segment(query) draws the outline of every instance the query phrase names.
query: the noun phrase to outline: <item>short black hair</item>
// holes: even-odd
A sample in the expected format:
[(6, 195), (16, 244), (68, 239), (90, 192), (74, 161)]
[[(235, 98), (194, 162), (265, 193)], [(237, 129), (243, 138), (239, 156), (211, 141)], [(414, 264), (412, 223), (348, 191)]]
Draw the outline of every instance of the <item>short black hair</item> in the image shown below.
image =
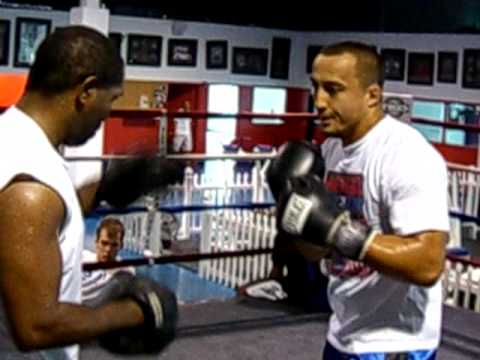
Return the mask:
[(98, 239), (102, 230), (105, 229), (107, 232), (108, 236), (113, 236), (118, 233), (119, 233), (123, 244), (123, 240), (125, 233), (125, 228), (123, 223), (119, 219), (114, 217), (109, 216), (104, 218), (101, 221), (98, 225), (96, 229), (96, 241), (98, 241)]
[(38, 91), (50, 94), (60, 93), (79, 84), (89, 76), (96, 76), (98, 87), (110, 87), (122, 84), (124, 76), (124, 63), (118, 51), (110, 39), (95, 29), (83, 26), (70, 26), (58, 28), (43, 41), (36, 52), (35, 60), (30, 70), (26, 87), (27, 91)]
[(382, 58), (378, 53), (375, 46), (374, 46), (360, 42), (352, 41), (344, 41), (346, 42), (341, 42), (330, 45), (321, 49), (320, 54), (329, 55), (338, 55), (346, 53), (352, 54), (357, 60), (357, 72), (358, 78), (363, 86), (367, 87), (372, 84), (377, 84), (383, 87), (384, 81), (384, 63)]

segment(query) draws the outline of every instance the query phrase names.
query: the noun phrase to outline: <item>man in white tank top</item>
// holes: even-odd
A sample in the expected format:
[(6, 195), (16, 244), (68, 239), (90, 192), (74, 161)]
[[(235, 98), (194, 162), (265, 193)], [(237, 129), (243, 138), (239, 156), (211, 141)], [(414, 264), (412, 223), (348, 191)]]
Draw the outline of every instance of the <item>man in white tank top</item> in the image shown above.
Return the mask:
[[(323, 48), (315, 59), (311, 75), (314, 103), (317, 110), (321, 129), (328, 137), (321, 147), (325, 165), (323, 174), (307, 174), (291, 179), (289, 191), (277, 207), (280, 229), (294, 235), (291, 240), (302, 239), (325, 249), (334, 249), (332, 259), (322, 259), (322, 270), (329, 276), (328, 295), (332, 311), (323, 358), (327, 360), (346, 359), (407, 359), (430, 360), (435, 358), (440, 339), (442, 302), (440, 279), (445, 259), (449, 227), (447, 196), (447, 174), (445, 160), (414, 128), (382, 113), (383, 74), (382, 62), (373, 47), (358, 42), (344, 42)], [(311, 157), (312, 151), (303, 145), (290, 146), (271, 168), (286, 164), (295, 169), (303, 169), (300, 163)], [(282, 171), (277, 169), (271, 181), (275, 186)], [(335, 202), (330, 196), (331, 192), (336, 195)]]
[[(176, 305), (174, 296), (150, 281), (133, 275), (117, 281), (128, 281), (129, 287), (123, 286), (116, 301), (111, 301), (112, 293), (105, 293), (103, 302), (94, 308), (81, 306), (81, 256), (84, 232), (83, 214), (89, 211), (96, 202), (98, 182), (76, 191), (68, 172), (68, 166), (58, 152), (60, 145), (80, 145), (90, 138), (109, 114), (113, 101), (123, 94), (124, 63), (108, 38), (95, 30), (80, 26), (57, 28), (40, 46), (30, 72), (25, 92), (18, 104), (8, 109), (0, 117), (0, 269), (0, 359), (78, 359), (78, 347), (72, 344), (108, 335), (108, 347), (116, 350), (116, 337), (111, 335), (130, 327), (138, 327), (141, 333), (171, 335), (176, 321)], [(159, 303), (163, 321), (157, 321)], [(149, 297), (155, 297), (156, 314)], [(156, 344), (147, 344), (150, 350), (159, 348)]]

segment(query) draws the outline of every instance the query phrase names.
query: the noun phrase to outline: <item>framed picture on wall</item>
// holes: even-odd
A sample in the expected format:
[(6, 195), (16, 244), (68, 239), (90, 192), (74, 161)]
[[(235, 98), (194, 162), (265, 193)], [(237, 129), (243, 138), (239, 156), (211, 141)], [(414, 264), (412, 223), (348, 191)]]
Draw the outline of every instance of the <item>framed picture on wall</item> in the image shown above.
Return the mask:
[(108, 36), (109, 38), (112, 42), (114, 46), (121, 55), (121, 49), (123, 38), (123, 34), (119, 33), (109, 33)]
[(0, 65), (8, 65), (9, 58), (10, 30), (10, 21), (6, 20), (0, 20)]
[(290, 55), (291, 40), (288, 38), (273, 38), (272, 43), (272, 54), (270, 64), (270, 78), (288, 80), (289, 75)]
[(408, 54), (408, 75), (407, 82), (408, 84), (429, 85), (433, 85), (434, 59), (434, 53), (422, 53), (412, 52)]
[(128, 34), (127, 64), (132, 65), (159, 66), (161, 65), (162, 44), (162, 36)]
[(384, 61), (384, 68), (385, 80), (403, 81), (405, 77), (405, 58), (406, 52), (402, 49), (395, 49), (385, 48), (381, 50), (381, 55)]
[(313, 62), (316, 56), (320, 51), (323, 47), (324, 46), (318, 45), (309, 45), (307, 48), (306, 67), (306, 73), (310, 74), (312, 72), (312, 68)]
[(453, 52), (438, 52), (437, 78), (437, 82), (450, 83), (456, 83), (457, 81), (458, 54), (459, 53)]
[(193, 39), (169, 39), (168, 44), (168, 66), (196, 66), (197, 54), (197, 47), (198, 41)]
[(268, 49), (259, 48), (233, 47), (232, 68), (232, 73), (238, 74), (253, 75), (267, 75)]
[(211, 40), (206, 42), (206, 69), (227, 69), (228, 53), (228, 42), (221, 40)]
[(30, 18), (17, 18), (16, 21), (15, 44), (15, 48), (14, 65), (17, 67), (30, 67), (33, 63), (36, 51), (41, 42), (43, 41), (50, 32), (51, 24), (50, 20)]
[(480, 89), (480, 49), (464, 49), (463, 60), (462, 85), (465, 89), (466, 88)]

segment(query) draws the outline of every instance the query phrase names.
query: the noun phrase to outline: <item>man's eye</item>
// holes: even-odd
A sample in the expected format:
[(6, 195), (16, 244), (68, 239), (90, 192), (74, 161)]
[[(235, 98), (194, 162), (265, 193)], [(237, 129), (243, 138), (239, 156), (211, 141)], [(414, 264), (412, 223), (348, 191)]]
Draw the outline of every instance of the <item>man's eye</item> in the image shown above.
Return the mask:
[(337, 86), (333, 85), (326, 85), (325, 87), (325, 91), (330, 94), (336, 94), (339, 90)]

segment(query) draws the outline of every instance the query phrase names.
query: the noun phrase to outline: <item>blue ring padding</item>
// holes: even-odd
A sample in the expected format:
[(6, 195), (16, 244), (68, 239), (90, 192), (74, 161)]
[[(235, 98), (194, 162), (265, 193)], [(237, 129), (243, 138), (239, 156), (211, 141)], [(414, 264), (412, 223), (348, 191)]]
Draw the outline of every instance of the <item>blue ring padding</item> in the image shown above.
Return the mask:
[[(185, 206), (181, 205), (175, 206), (159, 206), (158, 211), (171, 213), (188, 212), (195, 212), (207, 210), (239, 209), (237, 210), (264, 209), (274, 207), (276, 203), (250, 203), (246, 204), (239, 204), (217, 205), (195, 205)], [(106, 208), (98, 208), (88, 216), (88, 218), (97, 217), (102, 217), (108, 215), (123, 215), (138, 212), (148, 212), (148, 208), (143, 206), (138, 206), (136, 207), (129, 207), (124, 209)]]
[(480, 224), (480, 218), (473, 216), (460, 213), (452, 211), (450, 211), (449, 214), (450, 216), (461, 220), (461, 221), (465, 221), (474, 222), (477, 224)]

